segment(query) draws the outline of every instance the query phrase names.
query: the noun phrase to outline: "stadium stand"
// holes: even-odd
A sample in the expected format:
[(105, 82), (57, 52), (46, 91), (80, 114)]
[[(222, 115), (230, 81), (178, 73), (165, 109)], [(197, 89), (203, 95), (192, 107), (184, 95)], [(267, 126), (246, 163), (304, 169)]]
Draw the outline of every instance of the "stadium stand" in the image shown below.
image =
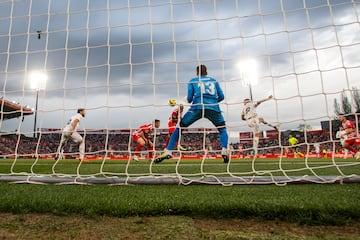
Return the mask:
[[(10, 134), (2, 134), (0, 137), (0, 151), (3, 157), (10, 158), (18, 157), (35, 158), (35, 157), (46, 158), (54, 158), (61, 136), (61, 129), (42, 129), (38, 139), (12, 133)], [(86, 131), (86, 155), (93, 158), (100, 159), (104, 157), (114, 159), (128, 159), (130, 153), (135, 150), (135, 146), (132, 142), (129, 129), (107, 131), (105, 130), (92, 130)], [(186, 147), (189, 151), (181, 153), (183, 157), (195, 158), (204, 154), (205, 148), (209, 157), (217, 157), (221, 148), (218, 142), (218, 133), (215, 131), (205, 131), (202, 129), (189, 129), (189, 131), (184, 131), (182, 145)], [(329, 134), (325, 131), (320, 130), (318, 131), (308, 131), (306, 136), (301, 132), (297, 132), (297, 137), (300, 143), (299, 148), (301, 152), (307, 153), (309, 157), (316, 157), (313, 143), (320, 143), (322, 149), (326, 149), (328, 154), (342, 154), (342, 147), (338, 141), (331, 140)], [(279, 157), (282, 153), (284, 157), (293, 157), (291, 151), (286, 151), (288, 144), (287, 142), (289, 133), (283, 132), (280, 138), (281, 144), (278, 139), (266, 137), (261, 138), (259, 146), (259, 158), (270, 158)], [(240, 142), (235, 143), (231, 143), (230, 148), (234, 157), (241, 158), (252, 158), (252, 143), (250, 139), (242, 140), (240, 137)], [(165, 145), (167, 129), (162, 129), (156, 137), (155, 144), (156, 151), (161, 152)], [(66, 158), (76, 158), (78, 149), (75, 143), (69, 141), (65, 148)]]
[(11, 102), (6, 100), (2, 98), (0, 98), (0, 118), (1, 120), (5, 120), (14, 118), (23, 117), (27, 115), (31, 115), (35, 113), (30, 108), (26, 107), (24, 107), (15, 102)]

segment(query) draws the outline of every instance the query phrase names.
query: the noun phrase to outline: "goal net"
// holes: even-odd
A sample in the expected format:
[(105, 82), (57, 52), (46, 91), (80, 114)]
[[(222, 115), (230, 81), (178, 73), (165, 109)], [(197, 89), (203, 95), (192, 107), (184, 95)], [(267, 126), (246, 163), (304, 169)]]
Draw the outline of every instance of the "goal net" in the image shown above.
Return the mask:
[[(359, 181), (360, 163), (353, 152), (344, 150), (336, 133), (341, 125), (336, 114), (343, 113), (353, 123), (358, 131), (360, 106), (359, 82), (360, 70), (359, 0), (131, 0), (127, 1), (111, 0), (0, 0), (0, 74), (1, 84), (0, 181), (38, 183), (175, 184), (280, 184), (305, 182), (326, 183)], [(208, 74), (219, 82), (225, 96), (220, 106), (227, 125), (229, 162), (223, 163), (218, 130), (206, 119), (201, 119), (181, 132), (178, 144), (187, 149), (172, 151), (173, 157), (157, 164), (153, 162), (166, 148), (169, 115), (182, 103), (186, 113), (191, 105), (184, 101), (189, 80), (196, 76), (196, 67), (201, 64), (207, 65)], [(254, 135), (247, 122), (240, 119), (245, 99), (259, 101), (274, 96), (256, 108), (257, 116), (263, 118), (259, 131), (258, 147), (254, 149)], [(153, 123), (157, 118), (161, 125), (148, 136), (155, 146), (152, 157), (146, 146), (140, 148), (132, 136), (141, 125)], [(87, 110), (75, 133), (80, 137), (65, 141), (63, 149), (59, 152), (62, 130), (81, 107)], [(291, 135), (298, 140), (292, 147), (289, 141)], [(176, 100), (177, 106), (168, 106), (169, 99)], [(81, 141), (84, 141), (84, 160), (82, 156)]]

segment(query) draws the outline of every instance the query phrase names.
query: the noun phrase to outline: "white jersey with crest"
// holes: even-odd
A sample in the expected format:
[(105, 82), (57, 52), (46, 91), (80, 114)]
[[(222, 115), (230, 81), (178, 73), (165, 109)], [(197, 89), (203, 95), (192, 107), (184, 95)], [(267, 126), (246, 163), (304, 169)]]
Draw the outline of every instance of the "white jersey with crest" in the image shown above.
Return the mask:
[(248, 102), (248, 103), (244, 105), (242, 112), (243, 116), (244, 116), (245, 120), (250, 120), (248, 119), (255, 118), (257, 116), (256, 109), (256, 103), (252, 102)]
[[(79, 113), (71, 117), (67, 123), (68, 124), (64, 127), (64, 131), (67, 132), (76, 131), (78, 127), (81, 120), (85, 118)], [(75, 127), (73, 130), (73, 126), (72, 126), (75, 120), (78, 120), (79, 122)]]
[(340, 130), (336, 132), (336, 138), (339, 138), (340, 140), (340, 142), (342, 145), (347, 138), (346, 131), (344, 130)]

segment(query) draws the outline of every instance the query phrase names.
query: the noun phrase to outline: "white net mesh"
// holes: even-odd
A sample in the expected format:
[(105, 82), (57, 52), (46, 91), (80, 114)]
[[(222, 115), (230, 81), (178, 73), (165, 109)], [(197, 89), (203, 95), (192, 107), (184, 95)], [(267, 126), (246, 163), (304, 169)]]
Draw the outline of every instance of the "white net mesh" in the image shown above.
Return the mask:
[[(176, 183), (243, 184), (254, 183), (321, 182), (352, 181), (358, 177), (360, 170), (359, 162), (351, 151), (346, 155), (335, 134), (339, 126), (335, 118), (334, 99), (340, 101), (340, 111), (345, 111), (358, 129), (359, 95), (358, 91), (360, 70), (359, 2), (355, 0), (178, 0), (138, 0), (134, 1), (102, 0), (70, 0), (66, 1), (46, 0), (0, 0), (0, 51), (1, 105), (0, 179), (7, 181), (84, 183)], [(155, 165), (144, 147), (139, 154), (139, 162), (132, 160), (137, 147), (130, 134), (140, 126), (160, 118), (161, 126), (153, 136), (156, 156), (162, 153), (168, 132), (167, 123), (173, 107), (168, 106), (168, 99), (174, 99), (184, 104), (186, 112), (190, 106), (182, 101), (187, 92), (187, 83), (195, 74), (195, 67), (200, 64), (206, 64), (209, 75), (219, 80), (226, 97), (221, 104), (229, 135), (230, 163), (222, 163), (218, 131), (206, 120), (201, 120), (183, 132), (181, 143), (188, 151), (175, 151), (172, 159)], [(68, 140), (62, 158), (55, 159), (61, 136), (61, 130), (79, 108), (86, 108), (87, 114), (78, 131), (85, 139), (86, 162), (80, 162), (78, 143)], [(261, 124), (258, 156), (254, 156), (252, 131), (240, 117), (244, 98), (262, 99), (273, 94), (273, 99), (259, 106), (257, 111), (270, 125)], [(288, 143), (289, 134), (295, 135), (299, 141), (297, 148), (303, 155), (295, 153)], [(244, 60), (254, 60), (257, 66), (242, 65)], [(272, 126), (277, 126), (281, 132), (274, 130)]]

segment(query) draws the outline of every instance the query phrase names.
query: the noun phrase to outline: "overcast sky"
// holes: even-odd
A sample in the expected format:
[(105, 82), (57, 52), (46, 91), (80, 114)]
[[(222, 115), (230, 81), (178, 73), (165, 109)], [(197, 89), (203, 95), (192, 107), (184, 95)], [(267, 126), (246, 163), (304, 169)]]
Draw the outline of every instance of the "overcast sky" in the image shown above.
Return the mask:
[[(38, 128), (61, 128), (78, 107), (88, 108), (85, 125), (86, 129), (121, 128), (133, 128), (158, 118), (162, 121), (162, 127), (166, 127), (169, 114), (173, 109), (167, 105), (167, 100), (174, 97), (180, 104), (186, 93), (186, 83), (195, 76), (195, 69), (198, 64), (207, 64), (209, 74), (220, 82), (226, 97), (221, 106), (225, 116), (230, 132), (250, 130), (240, 118), (243, 98), (249, 97), (249, 88), (243, 85), (238, 62), (247, 59), (254, 59), (257, 63), (258, 84), (251, 87), (254, 100), (259, 100), (273, 94), (274, 99), (259, 106), (257, 112), (269, 122), (281, 123), (282, 129), (296, 128), (300, 124), (308, 124), (316, 128), (320, 126), (320, 121), (334, 117), (333, 103), (335, 98), (339, 99), (340, 92), (355, 87), (360, 88), (360, 26), (359, 22), (360, 10), (359, 1), (351, 0), (150, 0), (123, 1), (117, 0), (22, 0), (0, 0), (0, 82), (1, 96), (8, 100), (35, 108), (36, 92), (30, 88), (29, 74), (34, 70), (45, 71), (48, 77), (46, 90), (39, 92)], [(1, 131), (12, 131), (19, 128), (23, 132), (32, 132), (34, 117), (28, 115), (22, 123), (20, 118), (1, 122)], [(208, 121), (201, 121), (194, 126), (211, 126)], [(40, 40), (37, 33), (38, 29), (42, 31)]]

